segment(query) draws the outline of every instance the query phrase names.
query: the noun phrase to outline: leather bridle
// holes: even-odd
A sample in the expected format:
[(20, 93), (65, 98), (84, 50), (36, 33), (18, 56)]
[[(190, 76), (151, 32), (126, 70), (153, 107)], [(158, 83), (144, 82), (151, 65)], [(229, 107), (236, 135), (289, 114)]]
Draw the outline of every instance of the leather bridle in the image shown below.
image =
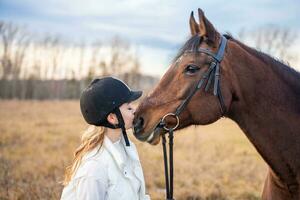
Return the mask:
[[(216, 54), (207, 49), (201, 48), (197, 48), (196, 52), (192, 50), (185, 51), (185, 53), (203, 53), (208, 55), (214, 59), (210, 64), (208, 69), (203, 75), (195, 87), (176, 109), (175, 113), (169, 113), (164, 116), (160, 121), (157, 127), (165, 129), (169, 134), (169, 169), (168, 166), (168, 160), (166, 144), (166, 139), (165, 134), (166, 133), (162, 134), (162, 139), (164, 159), (165, 178), (166, 190), (166, 200), (173, 200), (173, 136), (173, 131), (178, 127), (180, 123), (179, 118), (180, 113), (184, 110), (189, 102), (196, 92), (196, 91), (201, 89), (201, 88), (205, 83), (205, 93), (209, 90), (211, 82), (214, 80), (213, 94), (218, 98), (222, 115), (222, 116), (226, 113), (226, 108), (222, 94), (220, 88), (220, 64), (224, 56), (227, 40), (224, 36), (221, 36), (221, 40), (218, 51)], [(167, 127), (165, 121), (168, 116), (174, 117), (176, 120), (176, 125), (173, 127)]]

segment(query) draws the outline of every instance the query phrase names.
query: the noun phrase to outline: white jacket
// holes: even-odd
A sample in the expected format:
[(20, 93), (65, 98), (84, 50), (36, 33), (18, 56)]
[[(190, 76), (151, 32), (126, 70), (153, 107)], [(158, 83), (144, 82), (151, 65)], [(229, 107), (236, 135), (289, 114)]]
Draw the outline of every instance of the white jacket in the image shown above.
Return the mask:
[[(67, 186), (63, 190), (61, 200), (150, 200), (149, 196), (145, 194), (145, 185), (143, 173), (135, 145), (131, 141), (129, 147), (125, 146), (125, 142), (122, 136), (121, 141), (124, 146), (129, 159), (132, 159), (132, 165), (126, 164), (119, 152), (108, 137), (104, 136), (104, 140), (103, 145), (100, 149), (96, 148), (85, 155), (77, 171)], [(133, 190), (133, 186), (130, 180), (133, 177), (127, 172), (129, 167), (132, 167), (135, 176), (140, 182), (141, 186), (138, 194)]]

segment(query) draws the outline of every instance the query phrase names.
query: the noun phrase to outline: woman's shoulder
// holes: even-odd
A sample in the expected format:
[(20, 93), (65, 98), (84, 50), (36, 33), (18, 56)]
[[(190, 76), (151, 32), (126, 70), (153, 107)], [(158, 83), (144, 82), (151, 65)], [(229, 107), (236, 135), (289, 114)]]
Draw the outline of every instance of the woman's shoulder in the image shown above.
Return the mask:
[(84, 161), (79, 168), (78, 171), (81, 171), (83, 176), (88, 177), (92, 177), (96, 179), (99, 178), (104, 179), (102, 178), (106, 178), (107, 174), (108, 167), (107, 162), (101, 162), (101, 160), (96, 160), (92, 159), (90, 160)]
[(108, 154), (106, 150), (103, 145), (99, 146), (95, 147), (95, 148), (88, 152), (83, 156), (82, 161), (86, 162), (89, 161), (102, 160), (106, 160), (108, 155)]
[(74, 177), (74, 178), (85, 177), (101, 178), (105, 178), (107, 176), (107, 172), (109, 163), (108, 160), (108, 156), (109, 156), (104, 148), (96, 148), (86, 154), (82, 159), (79, 167)]

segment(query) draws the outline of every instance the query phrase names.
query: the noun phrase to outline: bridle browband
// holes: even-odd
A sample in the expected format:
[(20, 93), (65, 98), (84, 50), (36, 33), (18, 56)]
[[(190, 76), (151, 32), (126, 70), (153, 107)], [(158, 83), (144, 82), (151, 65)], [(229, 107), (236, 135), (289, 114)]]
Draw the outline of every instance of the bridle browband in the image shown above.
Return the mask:
[[(166, 192), (166, 200), (173, 200), (173, 162), (173, 131), (178, 127), (180, 123), (179, 118), (180, 113), (184, 110), (189, 102), (196, 92), (196, 91), (201, 89), (201, 88), (206, 82), (205, 89), (205, 93), (209, 90), (211, 82), (214, 80), (213, 94), (219, 99), (221, 113), (223, 117), (227, 110), (224, 101), (220, 88), (220, 64), (224, 56), (227, 40), (224, 36), (221, 36), (221, 40), (218, 51), (216, 54), (207, 49), (201, 48), (197, 48), (196, 52), (200, 53), (204, 53), (212, 57), (213, 59), (207, 71), (203, 75), (195, 87), (176, 109), (175, 113), (169, 113), (164, 116), (160, 121), (157, 127), (165, 129), (169, 134), (169, 169), (168, 166), (168, 161), (166, 145), (166, 139), (165, 134), (162, 134), (162, 138), (164, 161), (165, 176)], [(168, 116), (174, 117), (177, 121), (175, 127), (167, 127), (165, 120)], [(196, 53), (192, 49), (184, 52), (187, 53)]]

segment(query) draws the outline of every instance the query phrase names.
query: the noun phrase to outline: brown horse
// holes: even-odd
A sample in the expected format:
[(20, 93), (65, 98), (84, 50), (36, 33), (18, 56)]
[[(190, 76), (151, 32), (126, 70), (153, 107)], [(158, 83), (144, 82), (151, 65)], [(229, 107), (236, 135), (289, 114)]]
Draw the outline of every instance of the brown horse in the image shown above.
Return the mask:
[[(219, 99), (212, 94), (212, 87), (206, 93), (203, 88), (195, 93), (179, 117), (180, 123), (177, 129), (181, 129), (191, 125), (203, 125), (213, 123), (223, 116), (234, 120), (240, 127), (267, 163), (270, 168), (265, 184), (262, 196), (264, 200), (299, 200), (300, 166), (300, 74), (288, 66), (263, 53), (249, 47), (226, 34), (227, 42), (224, 56), (220, 66), (220, 88), (226, 109), (225, 113), (221, 112)], [(209, 65), (212, 61), (212, 57), (206, 54), (195, 51), (185, 51), (198, 48), (207, 49), (212, 52), (217, 52), (221, 36), (207, 19), (202, 10), (198, 8), (199, 18), (199, 25), (195, 20), (192, 13), (190, 19), (191, 38), (187, 41), (152, 93), (147, 96), (140, 104), (137, 109), (134, 121), (134, 135), (142, 141), (146, 141), (151, 135), (151, 144), (157, 144), (163, 131), (157, 125), (163, 116), (168, 113), (173, 113), (208, 69)], [(176, 120), (172, 118), (167, 118), (167, 126), (175, 126)]]

